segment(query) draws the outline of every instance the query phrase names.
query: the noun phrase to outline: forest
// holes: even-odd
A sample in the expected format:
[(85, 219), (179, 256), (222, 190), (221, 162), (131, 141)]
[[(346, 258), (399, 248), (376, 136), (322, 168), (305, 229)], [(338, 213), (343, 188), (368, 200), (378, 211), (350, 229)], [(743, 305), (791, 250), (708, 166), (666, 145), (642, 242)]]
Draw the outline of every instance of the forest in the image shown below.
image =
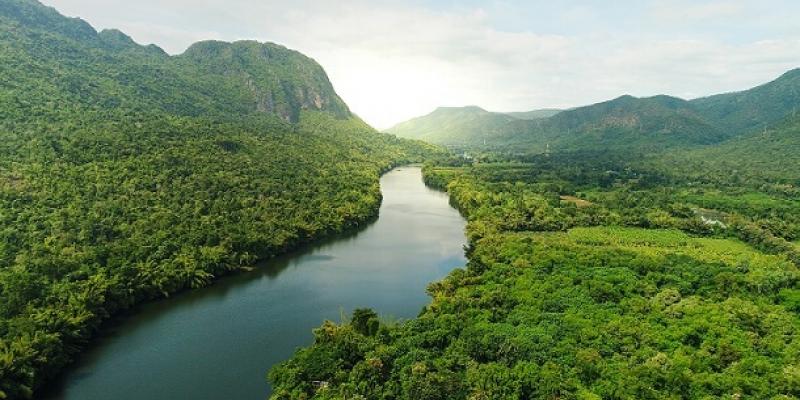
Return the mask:
[(451, 203), (467, 219), (466, 265), (426, 288), (432, 300), (415, 318), (400, 322), (362, 305), (337, 322), (321, 321), (313, 342), (267, 373), (273, 400), (306, 399), (524, 400), (535, 399), (800, 399), (800, 127), (800, 69), (752, 89), (690, 100), (664, 95), (645, 97), (622, 96), (588, 106), (498, 114), (476, 107), (444, 108), (396, 127), (391, 132), (451, 145), (450, 150), (378, 132), (349, 110), (316, 60), (274, 43), (203, 41), (174, 56), (154, 45), (142, 46), (117, 29), (98, 31), (80, 18), (69, 18), (35, 0), (0, 0), (0, 362), (0, 399), (31, 399), (86, 348), (108, 320), (148, 302), (209, 285), (224, 275), (252, 269), (255, 264), (327, 236), (364, 226), (377, 216), (381, 200), (379, 176), (397, 165), (423, 161), (424, 184), (447, 193)]
[[(776, 158), (796, 156), (790, 152), (764, 153), (749, 147), (754, 163), (737, 163), (738, 173), (730, 174), (731, 159), (711, 156), (715, 150), (653, 155), (600, 152), (561, 153), (506, 157), (491, 153), (472, 161), (456, 158), (428, 163), (424, 169), (425, 183), (448, 192), (452, 203), (468, 220), (468, 265), (427, 288), (432, 300), (416, 319), (402, 322), (388, 321), (367, 308), (338, 323), (327, 322), (315, 331), (314, 343), (268, 374), (277, 388), (271, 399), (653, 399), (792, 399), (800, 397), (800, 254), (795, 244), (800, 227), (795, 171), (784, 173)], [(799, 124), (790, 121), (774, 133), (795, 132)], [(752, 145), (746, 140), (729, 143), (730, 148)], [(756, 161), (773, 158), (773, 170)], [(324, 387), (315, 387), (311, 382), (327, 382)]]
[(269, 258), (312, 240), (360, 226), (376, 217), (381, 198), (377, 178), (391, 167), (440, 152), (431, 146), (379, 133), (352, 114), (334, 92), (322, 68), (312, 60), (280, 46), (268, 44), (208, 42), (191, 47), (183, 56), (169, 56), (153, 46), (141, 47), (117, 30), (98, 33), (82, 20), (63, 17), (54, 10), (30, 0), (10, 0), (0, 4), (0, 212), (0, 398), (28, 399), (84, 349), (106, 319), (145, 301), (204, 286), (223, 275), (250, 268), (259, 260)]
[(181, 290), (206, 286), (216, 277), (254, 265), (255, 261), (282, 253), (299, 244), (362, 224), (375, 216), (380, 202), (379, 174), (397, 164), (420, 156), (409, 152), (394, 139), (374, 132), (356, 121), (339, 121), (323, 113), (305, 115), (297, 127), (271, 118), (231, 123), (169, 117), (140, 117), (128, 123), (76, 120), (76, 129), (33, 137), (20, 127), (1, 146), (0, 219), (0, 293), (4, 300), (0, 305), (0, 389), (8, 396), (30, 397), (32, 389), (63, 367), (109, 316), (145, 300), (163, 297)]

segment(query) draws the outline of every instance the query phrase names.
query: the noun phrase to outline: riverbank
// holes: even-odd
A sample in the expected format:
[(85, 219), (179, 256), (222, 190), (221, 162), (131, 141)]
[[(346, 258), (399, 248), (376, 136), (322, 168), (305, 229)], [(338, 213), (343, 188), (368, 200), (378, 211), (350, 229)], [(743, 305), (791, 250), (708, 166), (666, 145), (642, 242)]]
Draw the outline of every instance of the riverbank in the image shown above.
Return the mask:
[(71, 368), (48, 399), (114, 398), (119, 399), (172, 399), (265, 398), (270, 390), (262, 377), (271, 366), (290, 357), (296, 347), (308, 345), (312, 339), (312, 329), (326, 319), (340, 321), (341, 315), (357, 307), (370, 306), (384, 314), (403, 319), (415, 317), (429, 300), (425, 292), (426, 285), (443, 277), (454, 268), (463, 265), (464, 221), (448, 204), (447, 195), (423, 186), (419, 167), (400, 167), (381, 177), (382, 202), (377, 220), (355, 233), (349, 232), (270, 260), (252, 272), (230, 276), (203, 290), (186, 292), (167, 300), (150, 303), (117, 324)]

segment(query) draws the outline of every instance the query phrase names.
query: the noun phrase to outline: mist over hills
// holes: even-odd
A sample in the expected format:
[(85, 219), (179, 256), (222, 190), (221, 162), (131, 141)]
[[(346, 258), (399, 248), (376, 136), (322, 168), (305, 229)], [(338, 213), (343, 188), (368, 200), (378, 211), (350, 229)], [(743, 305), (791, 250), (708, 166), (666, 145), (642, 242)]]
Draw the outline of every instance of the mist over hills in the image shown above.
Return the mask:
[(520, 119), (506, 114), (490, 112), (476, 106), (468, 106), (464, 107), (442, 107), (438, 108), (428, 115), (413, 119), (390, 128), (385, 132), (404, 137), (428, 141), (437, 144), (480, 144), (486, 138), (503, 134), (507, 125)]
[(519, 112), (508, 112), (504, 114), (509, 115), (518, 119), (528, 120), (532, 120), (550, 117), (557, 114), (564, 110), (556, 109), (540, 109), (536, 110)]
[(647, 151), (653, 151), (666, 148), (714, 144), (779, 122), (800, 105), (800, 70), (796, 69), (786, 73), (774, 81), (748, 90), (691, 100), (687, 100), (664, 95), (642, 98), (627, 95), (604, 102), (553, 113), (531, 112), (541, 118), (526, 120), (513, 113), (493, 113), (475, 107), (442, 109), (397, 125), (387, 131), (402, 137), (414, 137), (445, 145), (534, 152), (543, 152), (548, 146), (557, 151), (566, 151), (632, 148)]

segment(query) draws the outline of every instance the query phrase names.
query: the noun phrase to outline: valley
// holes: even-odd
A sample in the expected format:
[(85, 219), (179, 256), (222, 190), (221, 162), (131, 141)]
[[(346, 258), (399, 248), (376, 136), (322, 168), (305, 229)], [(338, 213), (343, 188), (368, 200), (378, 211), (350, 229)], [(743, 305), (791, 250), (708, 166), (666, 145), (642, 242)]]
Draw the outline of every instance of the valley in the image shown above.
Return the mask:
[[(668, 86), (641, 81), (663, 70), (623, 66), (609, 73), (616, 57), (585, 61), (612, 76), (587, 75), (560, 61), (577, 43), (555, 34), (531, 35), (523, 29), (485, 38), (494, 8), (478, 10), (455, 32), (445, 11), (425, 8), (403, 24), (369, 23), (371, 18), (401, 18), (381, 3), (358, 15), (359, 29), (381, 29), (373, 36), (347, 31), (348, 16), (364, 5), (298, 4), (280, 14), (281, 1), (252, 7), (253, 18), (294, 22), (247, 29), (250, 15), (236, 16), (236, 30), (187, 32), (197, 13), (215, 11), (208, 23), (222, 30), (238, 4), (201, 4), (181, 12), (181, 29), (147, 32), (183, 42), (179, 52), (141, 44), (119, 29), (102, 29), (34, 0), (0, 0), (0, 399), (243, 399), (300, 400), (405, 399), (424, 400), (687, 399), (790, 400), (800, 398), (800, 73), (795, 59), (782, 59), (775, 40), (761, 40), (720, 67), (688, 71), (683, 78), (746, 74), (769, 63), (785, 71), (731, 92), (714, 94), (676, 82), (682, 97), (651, 90)], [(514, 104), (515, 113), (490, 111), (477, 105), (442, 107), (379, 132), (367, 122), (426, 108), (434, 98), (450, 105), (454, 104)], [(446, 46), (431, 57), (436, 40), (385, 37), (432, 15)], [(347, 104), (319, 61), (281, 44), (251, 40), (195, 40), (267, 36), (294, 41), (323, 59), (354, 108)], [(173, 18), (168, 1), (143, 19)], [(678, 52), (683, 63), (707, 51)], [(762, 54), (745, 66), (745, 52)], [(306, 18), (320, 9), (328, 10), (321, 19)], [(127, 23), (142, 38), (142, 25)]]
[(65, 17), (33, 0), (10, 0), (0, 3), (0, 130), (4, 133), (0, 151), (0, 294), (0, 398), (30, 398), (74, 360), (108, 319), (140, 303), (207, 286), (221, 276), (250, 269), (255, 264), (312, 241), (362, 226), (377, 217), (381, 199), (378, 176), (391, 168), (440, 151), (431, 146), (380, 134), (349, 112), (316, 62), (281, 46), (251, 42), (205, 42), (191, 47), (181, 56), (170, 56), (153, 46), (139, 46), (118, 32), (97, 32), (84, 21)]
[(424, 289), (428, 283), (442, 278), (454, 268), (463, 265), (464, 221), (448, 204), (446, 194), (424, 187), (419, 167), (399, 167), (381, 177), (382, 202), (378, 219), (356, 230), (343, 233), (259, 264), (253, 271), (230, 276), (202, 290), (188, 292), (138, 308), (133, 314), (114, 322), (100, 336), (99, 343), (82, 356), (66, 375), (60, 378), (44, 399), (85, 399), (89, 398), (140, 399), (178, 398), (207, 399), (232, 398), (263, 398), (270, 393), (264, 378), (265, 369), (289, 357), (295, 348), (308, 344), (313, 337), (312, 330), (323, 320), (340, 320), (343, 313), (367, 304), (379, 311), (386, 324), (414, 317), (428, 300)]

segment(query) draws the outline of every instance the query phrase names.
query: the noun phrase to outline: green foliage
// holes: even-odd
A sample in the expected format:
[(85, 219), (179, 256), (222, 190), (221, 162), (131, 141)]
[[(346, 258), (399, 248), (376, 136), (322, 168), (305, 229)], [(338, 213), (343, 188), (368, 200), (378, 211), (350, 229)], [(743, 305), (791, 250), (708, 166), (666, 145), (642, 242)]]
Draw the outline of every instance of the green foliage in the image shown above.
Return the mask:
[(519, 119), (528, 120), (534, 120), (539, 119), (546, 118), (550, 117), (559, 113), (564, 110), (552, 109), (538, 109), (540, 110), (535, 110), (520, 112), (509, 112), (504, 114), (509, 115)]
[(503, 132), (506, 126), (514, 121), (519, 121), (519, 118), (504, 114), (490, 112), (475, 106), (466, 107), (441, 107), (427, 115), (398, 124), (386, 131), (401, 137), (424, 140), (431, 143), (451, 145), (472, 146), (481, 145), (485, 140), (490, 141), (498, 134)]
[[(520, 233), (500, 234), (480, 239), (467, 270), (460, 270), (429, 289), (434, 300), (419, 318), (393, 329), (383, 340), (360, 339), (362, 357), (349, 369), (342, 369), (313, 377), (331, 382), (323, 398), (347, 398), (340, 389), (361, 380), (352, 373), (379, 354), (394, 355), (381, 363), (392, 366), (391, 372), (370, 385), (369, 393), (356, 391), (367, 398), (547, 399), (556, 398), (722, 398), (733, 396), (756, 399), (799, 395), (790, 374), (800, 355), (800, 318), (771, 294), (797, 285), (798, 268), (782, 256), (767, 256), (752, 250), (737, 252), (734, 260), (729, 251), (743, 245), (729, 240), (694, 239), (674, 231), (616, 230), (594, 228), (555, 234)], [(279, 393), (300, 384), (302, 376), (276, 372), (305, 371), (304, 359), (297, 356), (271, 374)], [(313, 397), (314, 390), (302, 392)]]
[(357, 309), (354, 310), (352, 319), (350, 324), (356, 332), (366, 336), (373, 336), (377, 333), (377, 329), (379, 325), (377, 313), (370, 309)]
[[(108, 317), (139, 302), (206, 285), (219, 276), (239, 270), (321, 236), (361, 226), (376, 216), (380, 201), (379, 174), (394, 166), (437, 153), (431, 146), (380, 134), (350, 114), (318, 65), (306, 57), (276, 45), (247, 42), (198, 44), (181, 56), (171, 57), (156, 48), (138, 46), (118, 30), (97, 33), (85, 22), (60, 16), (56, 11), (29, 0), (0, 1), (0, 217), (0, 398), (30, 398), (38, 387), (72, 359)], [(367, 320), (366, 331), (375, 332), (375, 322)]]
[[(586, 153), (527, 158), (522, 162), (463, 165), (457, 161), (447, 165), (427, 164), (423, 170), (426, 184), (449, 191), (452, 204), (468, 217), (469, 265), (428, 286), (432, 301), (416, 319), (391, 327), (379, 327), (379, 335), (345, 335), (341, 346), (359, 350), (342, 353), (327, 351), (335, 344), (318, 341), (269, 373), (276, 390), (273, 399), (421, 398), (426, 399), (791, 399), (800, 396), (797, 373), (800, 356), (800, 262), (795, 244), (785, 240), (796, 225), (778, 226), (777, 221), (792, 221), (797, 212), (795, 201), (729, 179), (712, 183), (687, 182), (677, 170), (660, 169), (657, 159)], [(334, 327), (341, 332), (358, 331), (353, 322)], [(328, 382), (324, 390), (307, 385), (309, 379)], [(323, 371), (314, 366), (335, 364), (339, 367)]]
[(702, 180), (733, 181), (741, 185), (746, 184), (762, 189), (766, 189), (773, 193), (796, 197), (800, 192), (800, 169), (791, 167), (800, 164), (800, 116), (789, 118), (783, 122), (766, 130), (761, 130), (747, 134), (717, 146), (694, 150), (689, 152), (665, 155), (661, 158), (659, 168), (674, 171), (692, 180)]
[(762, 130), (775, 122), (780, 121), (788, 115), (795, 115), (800, 104), (800, 69), (795, 69), (785, 73), (776, 80), (742, 92), (728, 93), (697, 99), (692, 101), (703, 113), (713, 119), (724, 129), (734, 134)]

